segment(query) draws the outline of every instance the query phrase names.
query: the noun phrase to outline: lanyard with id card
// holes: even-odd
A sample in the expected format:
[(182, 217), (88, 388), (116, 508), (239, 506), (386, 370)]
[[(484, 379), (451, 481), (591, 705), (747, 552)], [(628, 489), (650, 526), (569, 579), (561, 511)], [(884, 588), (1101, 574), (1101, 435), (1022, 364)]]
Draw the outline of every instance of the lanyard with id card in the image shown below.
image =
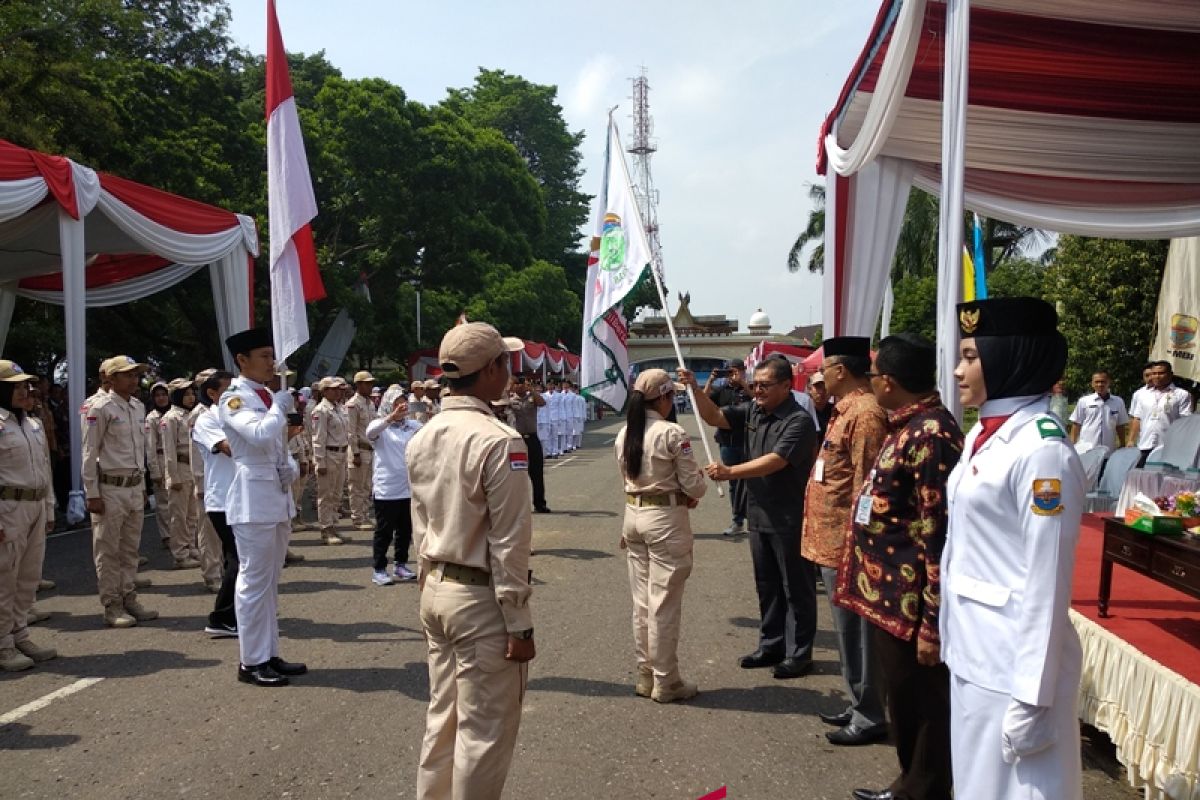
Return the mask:
[(872, 468), (865, 486), (857, 502), (854, 518), (854, 522), (859, 525), (865, 526), (869, 524), (872, 505), (872, 500), (871, 487), (873, 486), (876, 475), (876, 470)]

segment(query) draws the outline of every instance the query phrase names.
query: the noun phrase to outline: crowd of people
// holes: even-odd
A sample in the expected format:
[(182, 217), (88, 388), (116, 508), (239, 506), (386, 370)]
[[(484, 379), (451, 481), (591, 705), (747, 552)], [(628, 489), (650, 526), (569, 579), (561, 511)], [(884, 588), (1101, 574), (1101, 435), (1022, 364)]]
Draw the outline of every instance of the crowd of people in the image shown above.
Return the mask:
[[(833, 745), (854, 746), (891, 738), (898, 758), (898, 777), (885, 789), (857, 788), (856, 800), (963, 797), (1068, 799), (1081, 797), (1076, 698), (1080, 673), (1079, 644), (1066, 614), (1083, 498), (1083, 468), (1059, 417), (1051, 412), (1051, 389), (1066, 364), (1066, 347), (1053, 306), (1019, 297), (960, 305), (961, 360), (955, 371), (961, 403), (979, 409), (980, 421), (965, 436), (936, 391), (936, 355), (932, 344), (908, 333), (885, 337), (872, 355), (867, 337), (826, 340), (820, 380), (798, 395), (787, 359), (767, 357), (744, 382), (740, 365), (731, 366), (732, 393), (696, 391), (697, 413), (720, 432), (721, 461), (699, 465), (686, 430), (673, 421), (676, 394), (697, 381), (690, 371), (646, 370), (636, 380), (614, 451), (626, 506), (619, 541), (627, 556), (636, 678), (632, 692), (660, 703), (686, 702), (700, 691), (677, 656), (685, 584), (694, 564), (690, 516), (711, 481), (728, 482), (733, 500), (731, 535), (748, 534), (760, 617), (756, 646), (738, 665), (794, 681), (812, 672), (819, 580), (828, 596), (847, 699), (843, 712), (821, 715)], [(120, 355), (101, 364), (102, 387), (81, 410), (85, 484), (105, 624), (125, 628), (156, 615), (139, 601), (138, 550), (147, 478), (163, 482), (167, 541), (178, 569), (196, 569), (217, 595), (208, 631), (239, 638), (238, 680), (258, 686), (284, 686), (308, 667), (281, 658), (276, 618), (278, 583), (306, 478), (317, 477), (317, 517), (323, 540), (333, 546), (346, 535), (335, 529), (342, 501), (357, 528), (375, 524), (372, 581), (417, 581), (430, 677), (430, 698), (418, 769), (418, 797), (499, 798), (515, 746), (530, 661), (536, 654), (531, 606), (532, 513), (548, 510), (540, 462), (579, 445), (569, 422), (575, 387), (545, 387), (509, 372), (510, 354), (523, 345), (480, 322), (448, 331), (438, 350), (442, 381), (376, 389), (372, 374), (328, 378), (298, 391), (281, 389), (269, 332), (254, 328), (227, 340), (239, 374), (217, 371), (151, 388), (152, 422), (136, 394), (146, 365)], [(5, 669), (20, 669), (54, 654), (29, 642), (25, 614), (36, 585), (52, 503), (48, 441), (27, 397), (30, 378), (9, 362), (0, 365), (0, 517), (11, 557), (0, 572)], [(188, 493), (203, 504), (216, 539), (189, 522)], [(221, 553), (215, 586), (206, 568)]]

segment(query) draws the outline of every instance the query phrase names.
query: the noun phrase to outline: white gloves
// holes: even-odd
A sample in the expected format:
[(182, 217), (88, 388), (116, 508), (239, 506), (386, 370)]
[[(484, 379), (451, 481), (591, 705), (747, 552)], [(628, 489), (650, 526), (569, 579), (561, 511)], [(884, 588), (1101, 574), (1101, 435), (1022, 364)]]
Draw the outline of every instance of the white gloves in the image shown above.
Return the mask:
[(274, 393), (273, 398), (274, 404), (279, 406), (285, 415), (291, 412), (294, 406), (294, 399), (289, 390), (281, 390)]
[(1002, 725), (1002, 757), (1005, 763), (1014, 764), (1017, 759), (1035, 754), (1051, 746), (1055, 738), (1049, 707), (1045, 707), (1030, 705), (1014, 699), (1010, 703), (1005, 712)]

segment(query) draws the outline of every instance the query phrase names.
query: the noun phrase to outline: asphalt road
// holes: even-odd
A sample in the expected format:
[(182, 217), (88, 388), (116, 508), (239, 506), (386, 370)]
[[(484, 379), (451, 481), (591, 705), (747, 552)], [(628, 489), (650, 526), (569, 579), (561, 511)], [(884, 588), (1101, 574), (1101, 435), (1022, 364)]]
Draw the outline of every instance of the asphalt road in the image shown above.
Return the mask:
[[(54, 616), (33, 629), (36, 642), (58, 648), (61, 657), (24, 673), (0, 674), (0, 798), (279, 798), (412, 797), (428, 687), (415, 584), (376, 588), (370, 582), (370, 532), (353, 531), (350, 544), (324, 547), (313, 530), (297, 534), (292, 547), (308, 560), (285, 570), (281, 586), (280, 621), (283, 657), (307, 662), (311, 671), (286, 689), (263, 689), (236, 683), (237, 646), (233, 640), (210, 640), (201, 632), (213, 597), (203, 591), (197, 571), (173, 572), (148, 519), (143, 548), (155, 586), (141, 593), (144, 603), (162, 612), (159, 620), (124, 631), (102, 627), (87, 532), (59, 534), (49, 541), (45, 572), (59, 587), (38, 600)], [(746, 539), (719, 535), (728, 522), (728, 502), (711, 491), (692, 516), (696, 537), (695, 568), (687, 586), (681, 660), (686, 677), (699, 683), (702, 694), (687, 704), (662, 705), (634, 696), (629, 600), (623, 556), (617, 546), (623, 502), (610, 448), (619, 420), (590, 425), (582, 451), (547, 464), (548, 497), (555, 514), (535, 516), (534, 607), (538, 656), (532, 664), (522, 726), (505, 798), (655, 798), (691, 800), (727, 785), (729, 798), (848, 798), (854, 787), (884, 788), (897, 769), (890, 745), (843, 749), (827, 744), (815, 712), (842, 708), (842, 687), (823, 597), (814, 674), (795, 681), (775, 681), (768, 671), (741, 671), (735, 661), (756, 644), (757, 610)], [(1101, 800), (1134, 798), (1103, 738), (1085, 747), (1085, 797)]]

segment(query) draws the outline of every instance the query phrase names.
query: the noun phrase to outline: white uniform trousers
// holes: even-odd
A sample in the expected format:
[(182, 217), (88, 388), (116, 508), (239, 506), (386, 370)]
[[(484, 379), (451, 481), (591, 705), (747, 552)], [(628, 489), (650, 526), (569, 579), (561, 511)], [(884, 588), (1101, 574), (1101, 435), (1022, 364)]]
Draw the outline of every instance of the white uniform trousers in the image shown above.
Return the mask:
[(1080, 740), (1077, 706), (1080, 673), (1077, 661), (1074, 669), (1067, 666), (1060, 675), (1055, 691), (1055, 704), (1045, 721), (1056, 729), (1054, 745), (1009, 765), (1002, 760), (1002, 730), (1004, 714), (1011, 700), (1009, 694), (988, 690), (951, 674), (951, 748), (955, 797), (983, 800), (1082, 800)]
[(551, 424), (548, 422), (537, 422), (537, 435), (542, 447), (545, 456), (555, 455), (553, 448), (553, 441)]
[(551, 424), (554, 441), (555, 454), (559, 455), (565, 452), (567, 448), (567, 424), (565, 420), (553, 420)]
[(573, 448), (577, 449), (581, 447), (582, 441), (583, 429), (584, 425), (583, 421), (577, 419), (572, 421), (571, 426), (571, 444)]
[(289, 520), (276, 523), (249, 523), (232, 525), (238, 553), (239, 570), (235, 586), (235, 611), (239, 632), (240, 663), (247, 666), (260, 665), (279, 655), (277, 614), (278, 598), (278, 586), (291, 529)]
[(439, 567), (428, 576), (421, 595), (420, 616), (427, 641), (430, 684), (430, 700), (418, 769), (417, 800), (497, 800), (501, 797), (517, 737), (527, 674), (527, 665), (505, 659), (508, 635), (492, 586), (469, 586), (442, 580)]

